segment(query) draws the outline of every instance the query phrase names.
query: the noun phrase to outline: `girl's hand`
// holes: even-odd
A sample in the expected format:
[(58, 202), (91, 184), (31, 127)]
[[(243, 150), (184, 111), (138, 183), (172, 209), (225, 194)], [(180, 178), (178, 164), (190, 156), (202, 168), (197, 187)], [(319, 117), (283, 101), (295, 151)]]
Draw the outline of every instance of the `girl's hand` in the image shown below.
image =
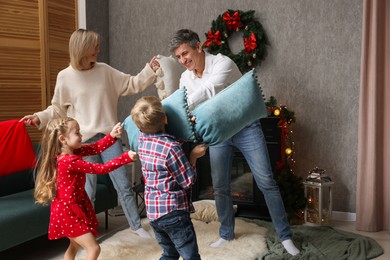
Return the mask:
[(113, 128), (111, 132), (110, 131), (110, 135), (114, 138), (120, 138), (121, 134), (123, 133), (123, 129), (121, 125), (121, 123), (117, 123)]
[(138, 154), (135, 152), (131, 150), (128, 152), (129, 157), (134, 161), (138, 160)]

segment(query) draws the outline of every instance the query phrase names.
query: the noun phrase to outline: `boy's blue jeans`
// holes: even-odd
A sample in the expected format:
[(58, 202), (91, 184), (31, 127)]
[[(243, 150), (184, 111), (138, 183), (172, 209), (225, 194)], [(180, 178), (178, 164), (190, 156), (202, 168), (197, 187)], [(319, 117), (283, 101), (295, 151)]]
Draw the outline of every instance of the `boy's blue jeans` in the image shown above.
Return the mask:
[(150, 222), (151, 227), (152, 227), (159, 245), (163, 248), (163, 253), (160, 260), (176, 260), (180, 258), (180, 256), (185, 260), (196, 260), (201, 259), (198, 250), (196, 234), (188, 212), (180, 210), (181, 211), (174, 211), (162, 217)]

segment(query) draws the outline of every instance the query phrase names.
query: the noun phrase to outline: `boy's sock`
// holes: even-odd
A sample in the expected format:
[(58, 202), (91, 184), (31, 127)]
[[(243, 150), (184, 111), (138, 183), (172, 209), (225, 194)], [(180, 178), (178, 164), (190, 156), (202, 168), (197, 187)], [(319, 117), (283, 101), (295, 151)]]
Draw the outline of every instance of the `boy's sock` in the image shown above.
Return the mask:
[(146, 238), (152, 238), (150, 234), (143, 228), (142, 227), (136, 230), (130, 230), (134, 233), (135, 233), (141, 237)]
[(229, 241), (222, 238), (219, 239), (219, 240), (211, 244), (210, 243), (210, 247), (215, 247), (213, 248), (219, 247), (224, 244), (228, 242)]
[(287, 240), (282, 241), (282, 243), (284, 247), (288, 253), (294, 256), (298, 254), (299, 254), (300, 251), (295, 246), (292, 240), (291, 239), (287, 239)]

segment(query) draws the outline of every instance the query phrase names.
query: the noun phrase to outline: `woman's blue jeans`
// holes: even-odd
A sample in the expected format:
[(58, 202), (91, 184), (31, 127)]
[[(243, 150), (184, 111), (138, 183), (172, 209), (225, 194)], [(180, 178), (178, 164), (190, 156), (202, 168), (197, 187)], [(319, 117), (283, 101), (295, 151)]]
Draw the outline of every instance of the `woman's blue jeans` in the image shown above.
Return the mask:
[(180, 256), (185, 260), (201, 260), (200, 256), (198, 252), (198, 247), (196, 235), (189, 213), (181, 210), (179, 211), (174, 211), (162, 217), (150, 222), (151, 227), (152, 227), (159, 245), (164, 249), (160, 260), (176, 260), (180, 258)]
[(245, 158), (251, 170), (258, 187), (263, 193), (274, 226), (281, 241), (292, 238), (292, 233), (286, 215), (284, 206), (277, 183), (274, 179), (271, 167), (265, 138), (259, 122), (257, 121), (243, 129), (231, 138), (219, 144), (209, 148), (212, 181), (218, 216), (221, 223), (220, 232), (220, 237), (226, 240), (234, 240), (234, 228), (235, 224), (234, 219), (233, 204), (231, 192), (231, 176), (234, 147), (238, 148)]
[[(130, 227), (133, 231), (141, 228), (141, 221), (138, 212), (138, 210), (133, 192), (132, 191), (130, 182), (128, 174), (125, 166), (123, 166), (109, 173), (110, 178), (112, 181), (113, 185), (117, 192), (119, 200)], [(118, 141), (111, 146), (100, 154), (92, 156), (88, 156), (84, 158), (87, 161), (95, 163), (105, 163), (123, 154), (123, 150), (122, 145), (119, 138)], [(94, 204), (96, 191), (97, 179), (97, 175), (93, 174), (87, 174), (86, 182), (85, 187), (87, 193), (93, 204)], [(98, 134), (86, 141), (85, 143), (93, 143), (99, 140), (106, 135)]]

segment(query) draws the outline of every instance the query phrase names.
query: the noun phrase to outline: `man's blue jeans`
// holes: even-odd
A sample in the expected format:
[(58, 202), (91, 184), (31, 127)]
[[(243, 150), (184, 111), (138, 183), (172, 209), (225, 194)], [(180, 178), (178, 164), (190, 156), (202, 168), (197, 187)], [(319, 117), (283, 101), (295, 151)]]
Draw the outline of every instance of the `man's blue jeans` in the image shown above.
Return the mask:
[[(138, 212), (138, 210), (133, 192), (132, 191), (130, 183), (128, 174), (125, 166), (123, 166), (109, 173), (110, 178), (112, 181), (113, 185), (117, 192), (119, 200), (122, 206), (122, 208), (128, 221), (129, 225), (132, 230), (136, 230), (141, 228), (141, 221)], [(100, 154), (92, 156), (88, 156), (84, 158), (87, 161), (95, 163), (106, 163), (112, 159), (120, 156), (123, 152), (121, 141), (118, 138), (118, 141)], [(97, 175), (93, 174), (87, 174), (86, 182), (85, 187), (87, 193), (93, 204), (95, 200), (96, 189), (97, 181)], [(85, 143), (93, 143), (99, 140), (106, 135), (98, 134), (86, 141)]]
[(291, 238), (292, 234), (287, 219), (284, 206), (277, 183), (274, 179), (271, 167), (265, 138), (259, 122), (256, 121), (242, 130), (231, 138), (219, 144), (209, 148), (212, 181), (218, 216), (221, 223), (220, 232), (220, 237), (226, 240), (234, 240), (234, 226), (235, 226), (231, 192), (231, 176), (234, 147), (238, 148), (245, 158), (251, 170), (257, 185), (263, 193), (274, 226), (281, 241)]
[(163, 253), (160, 260), (176, 260), (180, 258), (180, 256), (185, 260), (197, 260), (201, 259), (198, 250), (196, 234), (188, 212), (180, 210), (181, 211), (174, 211), (162, 217), (150, 222), (150, 224), (154, 231), (157, 240), (159, 244), (163, 249)]

